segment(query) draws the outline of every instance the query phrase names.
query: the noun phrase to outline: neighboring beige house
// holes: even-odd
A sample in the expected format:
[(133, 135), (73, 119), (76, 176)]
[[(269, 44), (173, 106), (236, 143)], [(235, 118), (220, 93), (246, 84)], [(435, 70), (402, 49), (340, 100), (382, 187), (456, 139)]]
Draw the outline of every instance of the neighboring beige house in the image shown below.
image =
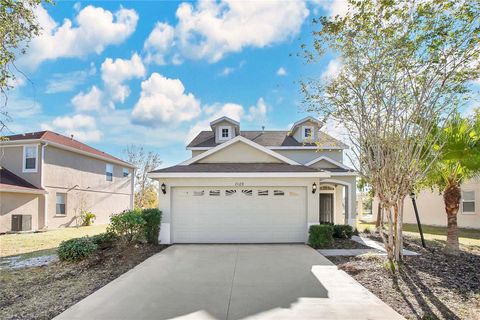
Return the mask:
[(323, 222), (355, 225), (356, 193), (356, 173), (343, 164), (343, 152), (348, 146), (320, 131), (321, 123), (313, 117), (308, 117), (295, 123), (289, 131), (242, 131), (239, 122), (223, 117), (210, 123), (211, 131), (200, 132), (186, 148), (192, 152), (192, 157), (179, 165), (149, 172), (149, 177), (159, 181), (159, 208), (163, 212), (160, 236), (161, 243), (244, 243), (307, 242), (309, 226)]
[(133, 207), (133, 188), (134, 166), (117, 158), (75, 140), (50, 131), (42, 131), (10, 136), (4, 141), (0, 142), (0, 233), (15, 231), (30, 231), (52, 229), (78, 225), (81, 211), (90, 211), (96, 215), (95, 225), (108, 223), (111, 215)]
[[(462, 192), (462, 196), (459, 211), (457, 215), (457, 223), (459, 227), (466, 228), (473, 228), (480, 229), (480, 179), (467, 182), (461, 186)], [(421, 223), (426, 225), (443, 226), (447, 226), (447, 216), (445, 210), (443, 198), (442, 194), (428, 190), (422, 190), (416, 197), (417, 206)], [(411, 197), (406, 197), (404, 204), (404, 223), (417, 223)], [(378, 202), (376, 199), (373, 204), (373, 215), (371, 220), (375, 222), (377, 215), (377, 208)]]

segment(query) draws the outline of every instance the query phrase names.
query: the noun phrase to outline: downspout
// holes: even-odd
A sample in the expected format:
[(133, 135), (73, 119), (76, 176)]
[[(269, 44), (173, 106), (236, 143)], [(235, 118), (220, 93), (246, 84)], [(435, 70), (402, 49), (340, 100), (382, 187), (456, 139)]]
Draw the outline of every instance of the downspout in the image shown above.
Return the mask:
[(134, 168), (133, 167), (131, 178), (131, 188), (130, 205), (130, 210), (133, 210), (134, 208), (134, 193), (135, 177), (135, 173), (136, 169)]
[[(45, 190), (44, 181), (44, 172), (45, 152), (45, 148), (48, 144), (48, 142), (44, 144), (42, 144), (42, 153), (41, 172), (41, 188)], [(44, 195), (44, 225), (43, 229), (48, 229), (48, 197), (46, 192)]]

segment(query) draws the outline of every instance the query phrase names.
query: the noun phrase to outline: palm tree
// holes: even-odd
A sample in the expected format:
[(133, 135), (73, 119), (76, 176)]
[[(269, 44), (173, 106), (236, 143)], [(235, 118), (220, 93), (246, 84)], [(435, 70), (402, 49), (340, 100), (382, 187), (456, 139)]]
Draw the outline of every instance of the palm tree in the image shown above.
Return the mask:
[(438, 143), (433, 146), (436, 150), (442, 146), (439, 156), (429, 171), (425, 182), (427, 186), (432, 188), (436, 187), (442, 192), (447, 216), (447, 240), (445, 249), (447, 253), (457, 254), (459, 250), (457, 219), (457, 214), (460, 208), (461, 192), (461, 184), (468, 180), (480, 175), (480, 110), (477, 110), (473, 116), (463, 117), (459, 113), (454, 114), (443, 130), (439, 134)]

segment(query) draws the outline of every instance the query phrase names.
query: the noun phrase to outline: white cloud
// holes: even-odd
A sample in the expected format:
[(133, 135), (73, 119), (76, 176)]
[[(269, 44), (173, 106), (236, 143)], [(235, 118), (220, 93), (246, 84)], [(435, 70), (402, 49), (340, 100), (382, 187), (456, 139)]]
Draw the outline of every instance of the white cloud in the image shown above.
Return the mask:
[(28, 53), (19, 59), (19, 64), (30, 69), (34, 69), (45, 60), (52, 60), (65, 57), (83, 57), (91, 53), (101, 54), (106, 46), (120, 44), (134, 32), (138, 19), (138, 15), (134, 10), (122, 8), (113, 13), (105, 9), (89, 5), (81, 10), (75, 18), (73, 23), (70, 19), (65, 19), (61, 25), (57, 24), (42, 6), (38, 6), (35, 10), (36, 15), (42, 30), (41, 34), (30, 42)]
[(83, 70), (65, 73), (56, 73), (52, 74), (50, 79), (47, 80), (47, 84), (45, 93), (50, 94), (58, 93), (63, 92), (68, 92), (74, 90), (78, 86), (84, 83), (88, 77), (96, 74), (96, 70), (95, 66), (92, 61), (89, 70)]
[(132, 112), (132, 119), (134, 123), (155, 127), (164, 124), (170, 124), (175, 125), (182, 122), (191, 120), (197, 117), (201, 111), (199, 102), (192, 93), (186, 93), (185, 88), (180, 80), (167, 78), (157, 73), (153, 73), (150, 78), (142, 82), (141, 87), (142, 89), (140, 97)]
[(327, 12), (328, 15), (333, 16), (338, 16), (336, 15), (342, 16), (346, 15), (346, 14), (348, 10), (348, 1), (346, 0), (312, 0), (312, 2), (320, 7)]
[[(12, 121), (28, 118), (36, 116), (40, 114), (42, 110), (42, 106), (32, 95), (32, 98), (20, 96), (17, 91), (13, 91), (8, 97), (6, 110)], [(3, 108), (5, 102), (5, 98), (2, 94), (0, 101), (0, 106)]]
[(283, 67), (281, 67), (277, 70), (276, 75), (279, 76), (286, 76), (287, 74), (287, 72), (285, 68)]
[(102, 107), (102, 91), (95, 86), (91, 86), (93, 87), (87, 92), (81, 92), (79, 93), (71, 99), (71, 102), (77, 112), (80, 111), (99, 111)]
[(123, 103), (130, 93), (130, 89), (127, 85), (123, 84), (124, 81), (133, 79), (134, 78), (144, 78), (146, 70), (138, 53), (134, 53), (130, 60), (122, 59), (116, 59), (114, 60), (110, 58), (105, 59), (101, 66), (102, 79), (110, 93), (112, 101)]
[(154, 62), (159, 65), (165, 64), (165, 56), (170, 50), (174, 43), (174, 28), (167, 23), (162, 23), (158, 22), (148, 37), (144, 44), (144, 49), (146, 52), (146, 57), (145, 59), (147, 63)]
[[(304, 1), (247, 1), (225, 0), (218, 2), (201, 0), (194, 5), (186, 2), (180, 4), (176, 12), (178, 23), (174, 28), (165, 24), (157, 24), (147, 40), (150, 47), (154, 47), (164, 62), (165, 50), (175, 46), (177, 55), (181, 53), (183, 57), (196, 60), (204, 59), (210, 62), (217, 62), (226, 54), (240, 51), (246, 47), (253, 47), (260, 48), (291, 39), (299, 33), (302, 25), (309, 12)], [(182, 60), (174, 56), (174, 60), (178, 63)], [(157, 39), (149, 41), (151, 37)]]
[(96, 121), (93, 117), (80, 114), (77, 114), (72, 116), (63, 116), (57, 117), (50, 123), (52, 124), (44, 123), (41, 125), (42, 129), (55, 131), (63, 134), (69, 136), (73, 135), (75, 139), (85, 142), (98, 141), (102, 138), (102, 132), (96, 128)]
[(340, 72), (342, 68), (342, 63), (340, 59), (338, 58), (330, 60), (327, 66), (325, 71), (322, 73), (321, 77), (324, 79), (328, 79), (335, 78)]
[(235, 69), (231, 67), (225, 67), (220, 74), (222, 76), (227, 76), (231, 74), (235, 71)]
[(247, 121), (261, 121), (265, 120), (268, 109), (268, 107), (263, 98), (259, 98), (256, 104), (256, 105), (250, 107), (249, 110), (248, 115), (245, 117)]

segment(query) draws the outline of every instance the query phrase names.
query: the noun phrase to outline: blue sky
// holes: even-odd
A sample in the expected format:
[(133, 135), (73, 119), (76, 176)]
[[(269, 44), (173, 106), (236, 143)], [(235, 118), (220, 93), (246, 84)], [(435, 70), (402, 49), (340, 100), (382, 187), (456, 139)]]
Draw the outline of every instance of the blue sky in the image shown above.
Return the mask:
[(14, 121), (8, 125), (13, 134), (48, 129), (67, 135), (73, 134), (76, 139), (119, 157), (127, 145), (136, 144), (159, 153), (163, 161), (163, 166), (173, 165), (189, 157), (189, 152), (185, 150), (186, 143), (215, 118), (226, 115), (240, 121), (242, 129), (260, 129), (263, 124), (267, 130), (287, 129), (290, 124), (305, 116), (298, 81), (306, 77), (334, 73), (338, 68), (337, 61), (329, 54), (315, 64), (308, 64), (296, 54), (301, 52), (300, 45), (311, 41), (311, 19), (319, 15), (342, 13), (346, 4), (341, 0), (321, 0), (313, 2), (293, 1), (253, 1), (243, 2), (226, 0), (219, 2), (166, 2), (146, 1), (118, 2), (110, 1), (88, 2), (63, 2), (39, 8), (37, 14), (44, 33), (33, 41), (26, 56), (21, 57), (17, 64), (29, 80), (19, 75), (16, 88), (9, 94), (9, 111)]

